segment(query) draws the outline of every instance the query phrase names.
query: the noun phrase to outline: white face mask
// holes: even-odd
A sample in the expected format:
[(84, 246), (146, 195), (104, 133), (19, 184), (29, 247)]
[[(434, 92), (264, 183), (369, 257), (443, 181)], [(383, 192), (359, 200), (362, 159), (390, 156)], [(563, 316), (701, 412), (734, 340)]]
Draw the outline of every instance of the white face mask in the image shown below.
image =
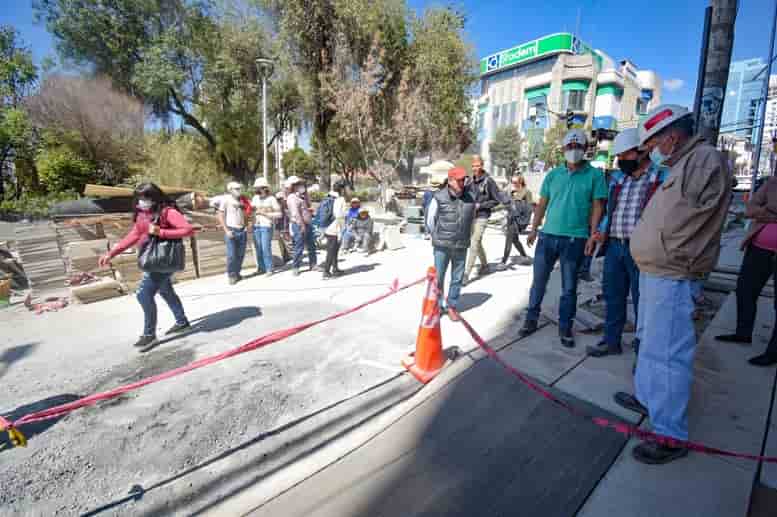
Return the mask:
[(584, 156), (584, 149), (569, 149), (564, 152), (565, 160), (569, 163), (574, 164), (578, 164), (583, 160)]
[(306, 187), (301, 185), (296, 187), (296, 192), (300, 194), (301, 194), (305, 193), (306, 189)]
[(235, 190), (231, 190), (230, 192), (233, 197), (233, 198), (238, 199), (241, 197), (241, 191), (239, 190), (233, 189)]
[(149, 200), (145, 199), (139, 199), (137, 203), (137, 208), (142, 211), (150, 211), (153, 206), (153, 202)]

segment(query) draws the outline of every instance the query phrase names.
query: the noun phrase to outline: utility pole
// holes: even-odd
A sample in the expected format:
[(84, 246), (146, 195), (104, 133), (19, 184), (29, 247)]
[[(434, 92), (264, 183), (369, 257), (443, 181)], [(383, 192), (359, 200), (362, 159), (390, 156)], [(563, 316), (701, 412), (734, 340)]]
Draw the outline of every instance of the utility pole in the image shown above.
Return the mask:
[(698, 118), (698, 130), (711, 144), (716, 145), (719, 131), (728, 78), (734, 39), (734, 27), (737, 11), (737, 0), (711, 0), (712, 14), (710, 22), (709, 42), (706, 49), (706, 62), (700, 110)]
[(266, 102), (267, 96), (266, 81), (273, 73), (274, 63), (271, 59), (265, 58), (256, 58), (257, 69), (262, 81), (262, 145), (263, 167), (263, 179), (268, 180), (267, 141), (267, 107)]
[(751, 196), (755, 189), (755, 185), (758, 177), (764, 130), (766, 119), (766, 106), (768, 101), (769, 85), (771, 74), (774, 53), (775, 35), (777, 28), (777, 0), (775, 0), (775, 4), (770, 45), (768, 57), (768, 61), (761, 99), (759, 106), (759, 112), (755, 122), (759, 125), (755, 144), (752, 173)]

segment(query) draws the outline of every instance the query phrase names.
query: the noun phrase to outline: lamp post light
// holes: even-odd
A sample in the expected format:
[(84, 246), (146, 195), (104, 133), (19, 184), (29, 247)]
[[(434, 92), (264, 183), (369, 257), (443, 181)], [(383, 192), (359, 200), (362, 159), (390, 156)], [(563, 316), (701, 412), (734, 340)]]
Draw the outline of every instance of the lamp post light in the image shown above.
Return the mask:
[(262, 138), (263, 173), (264, 180), (268, 180), (267, 144), (267, 91), (266, 87), (267, 79), (272, 76), (274, 69), (274, 63), (272, 59), (266, 58), (257, 58), (256, 61), (258, 75), (262, 78), (262, 119), (263, 123)]

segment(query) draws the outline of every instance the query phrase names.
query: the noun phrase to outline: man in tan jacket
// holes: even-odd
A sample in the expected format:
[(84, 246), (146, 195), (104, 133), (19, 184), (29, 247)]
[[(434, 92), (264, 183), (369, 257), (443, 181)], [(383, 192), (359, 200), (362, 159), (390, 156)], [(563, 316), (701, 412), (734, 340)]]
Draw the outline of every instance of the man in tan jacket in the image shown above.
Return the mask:
[[(653, 430), (658, 434), (680, 441), (688, 441), (687, 408), (691, 390), (696, 339), (692, 316), (693, 311), (692, 286), (715, 267), (719, 256), (721, 235), (730, 200), (731, 178), (726, 160), (718, 150), (693, 133), (693, 116), (686, 108), (674, 105), (663, 105), (652, 110), (638, 127), (641, 143), (650, 153), (651, 161), (669, 167), (669, 175), (644, 210), (641, 218), (631, 236), (630, 251), (640, 271), (640, 292), (639, 315), (643, 318), (644, 332), (635, 375), (635, 396), (622, 392), (615, 394), (615, 400), (622, 406), (649, 416)], [(666, 463), (687, 455), (687, 449), (679, 442), (675, 446), (644, 442), (633, 449), (633, 456), (640, 462), (652, 464)]]

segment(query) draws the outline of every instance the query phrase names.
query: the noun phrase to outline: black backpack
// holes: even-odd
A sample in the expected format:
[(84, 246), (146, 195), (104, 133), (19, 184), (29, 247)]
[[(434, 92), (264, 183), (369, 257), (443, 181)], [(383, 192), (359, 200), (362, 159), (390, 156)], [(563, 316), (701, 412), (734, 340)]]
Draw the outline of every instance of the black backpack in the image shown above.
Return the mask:
[(334, 197), (328, 196), (321, 202), (318, 208), (316, 216), (319, 228), (327, 228), (335, 219), (333, 211)]

